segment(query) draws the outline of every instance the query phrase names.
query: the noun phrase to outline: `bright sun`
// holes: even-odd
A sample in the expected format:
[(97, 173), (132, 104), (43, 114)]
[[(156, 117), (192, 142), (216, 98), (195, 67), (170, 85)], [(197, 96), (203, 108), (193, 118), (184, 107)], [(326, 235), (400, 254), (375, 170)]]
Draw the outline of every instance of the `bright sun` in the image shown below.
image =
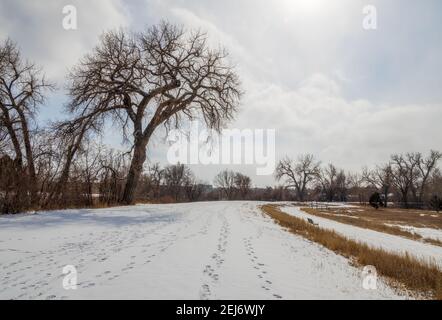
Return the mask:
[(328, 1), (324, 0), (283, 0), (284, 4), (287, 9), (288, 10), (293, 12), (312, 13), (317, 13), (323, 10)]

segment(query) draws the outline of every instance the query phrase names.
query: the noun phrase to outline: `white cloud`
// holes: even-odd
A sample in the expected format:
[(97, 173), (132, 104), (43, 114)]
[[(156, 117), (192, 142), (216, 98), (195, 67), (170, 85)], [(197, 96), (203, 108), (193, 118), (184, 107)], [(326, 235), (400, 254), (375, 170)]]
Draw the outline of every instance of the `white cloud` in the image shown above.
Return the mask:
[[(260, 0), (190, 1), (170, 0), (135, 0), (124, 2), (120, 0), (64, 1), (46, 0), (42, 1), (4, 0), (0, 4), (0, 37), (10, 36), (20, 43), (24, 54), (44, 66), (49, 75), (61, 81), (67, 69), (96, 44), (98, 35), (106, 29), (122, 26), (139, 29), (163, 19), (208, 31), (212, 45), (222, 44), (230, 51), (232, 61), (236, 64), (246, 91), (238, 117), (230, 127), (276, 129), (278, 157), (308, 152), (316, 154), (324, 162), (332, 161), (341, 166), (356, 170), (363, 166), (387, 160), (392, 152), (427, 151), (431, 148), (442, 150), (442, 126), (438, 125), (442, 117), (442, 91), (438, 89), (442, 80), (441, 47), (439, 40), (441, 35), (440, 1), (414, 2), (372, 0), (378, 9), (379, 31), (369, 32), (362, 30), (362, 7), (368, 3), (362, 0), (282, 0), (268, 1)], [(61, 10), (64, 4), (75, 4), (78, 10), (79, 22), (78, 31), (64, 31), (61, 26), (62, 17)], [(159, 137), (150, 144), (149, 159), (165, 161), (166, 151)], [(202, 180), (211, 181), (220, 167), (200, 167), (195, 168)], [(264, 185), (274, 183), (273, 177), (254, 177), (256, 184)], [(255, 167), (235, 167), (253, 176)]]
[(301, 153), (313, 153), (324, 162), (333, 162), (338, 165), (357, 171), (364, 165), (369, 165), (388, 160), (390, 154), (398, 152), (417, 151), (427, 152), (430, 148), (442, 149), (442, 141), (433, 138), (440, 136), (441, 128), (431, 119), (442, 119), (442, 104), (426, 105), (399, 105), (373, 104), (366, 100), (347, 100), (341, 94), (341, 86), (337, 81), (321, 74), (314, 74), (294, 90), (284, 89), (271, 83), (254, 84), (254, 88), (250, 90), (244, 102), (246, 106), (235, 124), (242, 128), (252, 124), (257, 128), (277, 128), (277, 154), (279, 158), (287, 154), (294, 157)]
[[(10, 37), (19, 44), (25, 56), (30, 58), (43, 66), (48, 77), (60, 83), (62, 82), (68, 68), (75, 64), (85, 53), (97, 43), (98, 36), (104, 31), (113, 28), (128, 25), (128, 13), (123, 4), (120, 0), (95, 0), (83, 1), (79, 0), (63, 1), (52, 0), (36, 1), (17, 0), (11, 1), (7, 0), (0, 2), (0, 38)], [(65, 30), (62, 25), (63, 15), (62, 10), (64, 5), (73, 5), (77, 8), (78, 30)]]

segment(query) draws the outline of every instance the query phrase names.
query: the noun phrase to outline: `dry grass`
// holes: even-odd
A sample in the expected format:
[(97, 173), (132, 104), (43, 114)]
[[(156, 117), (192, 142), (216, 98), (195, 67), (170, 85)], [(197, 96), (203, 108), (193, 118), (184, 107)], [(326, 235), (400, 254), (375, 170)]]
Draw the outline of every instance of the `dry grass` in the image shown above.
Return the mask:
[(413, 226), (420, 228), (426, 227), (429, 228), (442, 229), (442, 213), (438, 213), (434, 211), (410, 209), (392, 208), (380, 208), (377, 210), (369, 206), (361, 206), (353, 208), (335, 208), (331, 207), (328, 209), (320, 210), (327, 213), (358, 217), (376, 222)]
[(368, 219), (364, 214), (358, 214), (364, 211), (358, 211), (357, 215), (351, 215), (343, 209), (333, 209), (321, 210), (310, 208), (300, 208), (304, 211), (309, 214), (316, 216), (359, 227), (373, 230), (389, 234), (403, 237), (414, 240), (420, 240), (435, 245), (442, 246), (442, 242), (436, 239), (424, 238), (420, 235), (403, 229), (399, 227), (386, 225), (384, 220), (382, 220), (383, 211), (377, 211), (377, 219)]
[(372, 248), (363, 243), (354, 241), (340, 235), (333, 231), (320, 228), (312, 225), (302, 219), (291, 216), (283, 212), (273, 205), (263, 205), (262, 210), (279, 224), (284, 227), (288, 228), (291, 232), (302, 236), (310, 240), (320, 244), (333, 251), (345, 257), (350, 259), (359, 266), (372, 265), (376, 267), (378, 274), (393, 280), (418, 293), (429, 293), (434, 299), (442, 299), (442, 272), (435, 263), (416, 259), (408, 255), (400, 255), (391, 253), (384, 250)]

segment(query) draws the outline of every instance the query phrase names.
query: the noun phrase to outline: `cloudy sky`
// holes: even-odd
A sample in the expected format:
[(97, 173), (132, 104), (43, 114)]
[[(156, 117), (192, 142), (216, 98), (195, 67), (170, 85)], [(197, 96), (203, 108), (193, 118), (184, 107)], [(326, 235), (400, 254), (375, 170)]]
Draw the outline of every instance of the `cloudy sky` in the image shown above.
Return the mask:
[[(126, 1), (114, 0), (38, 0), (0, 0), (0, 40), (10, 37), (19, 44), (25, 56), (43, 66), (48, 77), (57, 83), (60, 89), (49, 97), (47, 104), (41, 108), (40, 118), (42, 122), (63, 117), (62, 108), (66, 100), (62, 89), (66, 71), (96, 44), (98, 37), (103, 31), (122, 26), (129, 29), (140, 30), (163, 19), (192, 28), (200, 28), (207, 31), (213, 45), (221, 44), (228, 49), (240, 75), (245, 93), (239, 113), (231, 128), (276, 129), (276, 159), (286, 155), (294, 157), (302, 153), (312, 153), (324, 163), (332, 162), (349, 170), (359, 170), (363, 165), (371, 166), (387, 160), (392, 153), (411, 151), (427, 152), (430, 148), (442, 150), (442, 40), (442, 2), (438, 0), (391, 0), (387, 1), (331, 0), (215, 0), (130, 0)], [(70, 4), (77, 8), (78, 29), (67, 31), (62, 28), (62, 7)], [(159, 135), (149, 146), (149, 161), (164, 161), (167, 149)], [(377, 10), (377, 30), (366, 30), (361, 26), (364, 18), (363, 8), (367, 5), (374, 5)], [(272, 176), (255, 176), (255, 166), (231, 166), (252, 176), (255, 184), (262, 186), (275, 184)], [(221, 166), (196, 166), (195, 171), (200, 179), (210, 182)], [(117, 146), (122, 141), (114, 131), (110, 130), (106, 135), (106, 142)]]

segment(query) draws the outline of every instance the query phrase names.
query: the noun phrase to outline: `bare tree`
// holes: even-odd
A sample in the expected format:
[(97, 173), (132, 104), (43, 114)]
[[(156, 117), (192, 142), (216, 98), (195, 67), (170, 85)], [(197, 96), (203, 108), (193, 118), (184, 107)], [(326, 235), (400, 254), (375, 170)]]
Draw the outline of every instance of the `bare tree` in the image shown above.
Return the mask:
[(420, 159), (420, 155), (417, 153), (407, 153), (406, 155), (402, 155), (396, 154), (391, 156), (392, 170), (392, 181), (394, 185), (401, 195), (401, 199), (405, 207), (408, 207), (409, 203), (409, 195), (420, 173), (418, 167)]
[(313, 155), (309, 154), (298, 156), (297, 162), (289, 158), (286, 158), (280, 161), (276, 169), (276, 176), (277, 180), (285, 179), (286, 187), (291, 188), (295, 188), (299, 201), (304, 201), (309, 184), (317, 177), (320, 171), (320, 163), (315, 160)]
[(240, 173), (236, 173), (234, 179), (234, 181), (235, 187), (238, 192), (241, 199), (244, 200), (249, 193), (250, 192), (251, 184), (251, 178), (246, 175)]
[(364, 167), (362, 175), (363, 180), (380, 192), (384, 196), (383, 202), (385, 207), (387, 207), (388, 200), (388, 196), (391, 190), (392, 186), (392, 165), (390, 163), (380, 166), (376, 166), (376, 169), (370, 170)]
[(347, 176), (347, 181), (349, 190), (352, 194), (356, 194), (358, 198), (358, 202), (363, 205), (364, 201), (366, 188), (364, 188), (364, 177), (358, 173), (348, 173)]
[(78, 180), (80, 185), (81, 193), (81, 198), (83, 199), (86, 206), (90, 206), (94, 204), (95, 194), (95, 190), (94, 186), (97, 185), (98, 181), (99, 174), (101, 170), (101, 166), (100, 163), (105, 152), (104, 147), (101, 143), (93, 142), (89, 142), (81, 152), (81, 156), (76, 163), (77, 165), (76, 171), (78, 175)]
[(0, 122), (4, 128), (2, 131), (7, 132), (15, 153), (15, 161), (20, 166), (25, 164), (24, 158), (26, 161), (26, 168), (30, 186), (32, 203), (35, 203), (38, 184), (36, 174), (32, 142), (32, 123), (36, 114), (38, 106), (44, 102), (46, 91), (54, 88), (51, 84), (47, 82), (42, 74), (40, 69), (33, 64), (22, 59), (20, 52), (15, 43), (8, 39), (0, 45)]
[(330, 163), (326, 167), (321, 169), (319, 174), (318, 179), (323, 195), (327, 201), (332, 201), (335, 199), (337, 192), (337, 182), (339, 171), (334, 165)]
[(78, 152), (82, 150), (83, 146), (87, 144), (89, 140), (89, 135), (94, 131), (98, 131), (97, 127), (93, 124), (97, 116), (96, 117), (76, 119), (73, 121), (57, 122), (51, 127), (52, 133), (55, 137), (54, 142), (58, 144), (62, 153), (59, 165), (59, 172), (57, 181), (53, 185), (48, 197), (47, 196), (46, 204), (54, 201), (54, 200), (62, 198), (65, 192), (73, 163)]
[(186, 196), (189, 201), (195, 201), (199, 200), (203, 192), (203, 186), (202, 184), (197, 182), (195, 176), (192, 174), (190, 174), (185, 177), (184, 182), (184, 189)]
[(161, 183), (162, 183), (164, 176), (164, 170), (160, 167), (159, 163), (156, 163), (149, 167), (148, 172), (149, 177), (151, 182), (152, 196), (154, 199), (158, 199), (160, 196)]
[(123, 202), (132, 203), (134, 199), (134, 194), (146, 157), (146, 147), (153, 133), (161, 125), (179, 127), (184, 119), (202, 118), (208, 127), (219, 130), (224, 122), (232, 118), (237, 107), (241, 93), (239, 87), (239, 80), (233, 69), (226, 61), (227, 55), (226, 50), (211, 50), (206, 43), (206, 35), (199, 31), (186, 32), (181, 28), (164, 22), (141, 33), (131, 33), (122, 31), (105, 33), (101, 38), (100, 43), (91, 54), (87, 55), (70, 74), (69, 93), (72, 99), (68, 110), (76, 115), (76, 119), (98, 118), (94, 121), (98, 127), (110, 118), (121, 127), (125, 138), (130, 139), (133, 147), (133, 155), (123, 197)]
[(418, 190), (418, 194), (417, 199), (418, 202), (422, 202), (424, 200), (424, 196), (427, 188), (428, 181), (432, 174), (437, 168), (437, 163), (442, 157), (442, 153), (431, 149), (429, 156), (425, 158), (418, 154), (417, 158), (418, 158), (417, 168), (418, 168), (420, 176), (414, 188)]
[(349, 179), (348, 181), (347, 176), (344, 171), (345, 170), (339, 170), (336, 177), (336, 196), (338, 200), (339, 201), (343, 201), (343, 202), (347, 201), (349, 186)]
[(176, 201), (179, 201), (180, 194), (185, 184), (193, 175), (188, 167), (183, 164), (179, 164), (167, 166), (164, 170), (164, 181), (169, 191)]
[(235, 183), (235, 173), (229, 170), (225, 170), (221, 172), (215, 177), (214, 184), (216, 184), (214, 185), (220, 189), (222, 194), (229, 200), (233, 200), (236, 192)]
[(101, 167), (99, 177), (99, 182), (100, 202), (108, 204), (115, 204), (120, 200), (123, 192), (125, 179), (129, 167), (130, 161), (128, 153), (124, 153), (114, 150), (110, 150), (103, 154), (100, 163)]

